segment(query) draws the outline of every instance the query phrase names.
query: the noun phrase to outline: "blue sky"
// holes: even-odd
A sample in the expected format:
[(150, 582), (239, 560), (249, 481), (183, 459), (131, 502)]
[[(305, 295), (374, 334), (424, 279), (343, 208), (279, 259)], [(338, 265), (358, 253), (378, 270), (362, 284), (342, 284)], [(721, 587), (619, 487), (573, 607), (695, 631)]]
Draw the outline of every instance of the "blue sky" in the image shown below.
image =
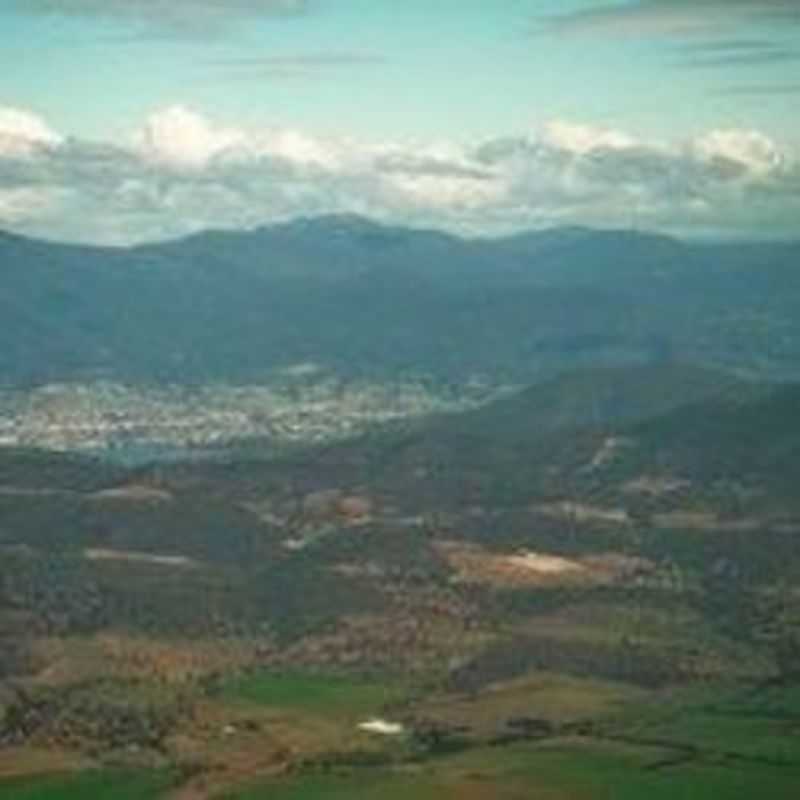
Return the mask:
[[(4, 0), (0, 6), (0, 225), (67, 238), (130, 240), (180, 234), (210, 222), (184, 199), (201, 184), (209, 202), (226, 206), (212, 217), (227, 226), (250, 225), (307, 211), (356, 210), (400, 221), (424, 222), (468, 230), (491, 230), (572, 222), (614, 225), (636, 200), (647, 224), (667, 230), (735, 233), (750, 216), (779, 236), (789, 234), (800, 129), (800, 4), (793, 0), (541, 0), (403, 0), (83, 0)], [(114, 220), (103, 220), (104, 236), (76, 223), (110, 192), (122, 204)], [(610, 179), (603, 195), (610, 159), (631, 176), (634, 156), (639, 160), (623, 197)], [(515, 141), (504, 164), (481, 162), (481, 148)], [(243, 169), (236, 175), (234, 150), (261, 178), (245, 185)], [(411, 157), (437, 163), (427, 174)], [(19, 143), (25, 136), (38, 143), (32, 150)], [(368, 164), (355, 151), (373, 153)], [(698, 176), (686, 176), (696, 161)]]

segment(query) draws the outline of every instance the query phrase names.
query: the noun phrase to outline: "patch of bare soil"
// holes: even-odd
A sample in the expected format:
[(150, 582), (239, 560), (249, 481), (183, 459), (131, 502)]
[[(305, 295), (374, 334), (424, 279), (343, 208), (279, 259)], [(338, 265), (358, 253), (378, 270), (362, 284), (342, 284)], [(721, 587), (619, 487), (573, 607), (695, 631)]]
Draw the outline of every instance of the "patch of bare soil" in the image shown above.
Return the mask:
[(486, 583), (506, 587), (553, 586), (592, 584), (596, 585), (612, 583), (632, 576), (651, 567), (645, 559), (631, 557), (618, 553), (606, 553), (571, 559), (553, 554), (527, 551), (510, 554), (492, 553), (474, 545), (461, 542), (448, 541), (438, 544), (438, 549), (456, 572), (458, 580), (474, 583)]
[(650, 495), (648, 496), (658, 497), (674, 493), (691, 487), (691, 481), (673, 476), (664, 476), (642, 475), (622, 485), (622, 490), (628, 494)]
[(653, 515), (653, 524), (657, 527), (669, 529), (679, 529), (697, 531), (742, 533), (753, 532), (771, 525), (771, 520), (754, 517), (743, 517), (731, 519), (723, 518), (713, 512), (686, 510), (676, 510), (674, 511)]
[(593, 522), (607, 524), (628, 525), (631, 521), (627, 511), (623, 508), (607, 508), (574, 502), (565, 501), (556, 503), (533, 505), (529, 507), (532, 512), (559, 519), (570, 520), (576, 523), (589, 523)]
[(86, 559), (92, 561), (122, 561), (176, 568), (184, 568), (194, 569), (201, 565), (196, 560), (180, 555), (164, 555), (135, 551), (129, 551), (101, 548), (84, 549), (83, 554)]
[(139, 503), (160, 503), (173, 501), (174, 496), (171, 492), (153, 487), (137, 484), (130, 484), (96, 492), (88, 495), (88, 499), (96, 502), (111, 501), (125, 501)]
[(613, 461), (619, 450), (634, 446), (635, 444), (634, 440), (628, 438), (612, 436), (606, 438), (589, 463), (583, 469), (583, 471), (593, 471), (601, 468)]
[(371, 521), (375, 511), (375, 504), (373, 499), (366, 494), (354, 493), (347, 493), (338, 489), (328, 489), (310, 493), (303, 498), (300, 509), (303, 517), (308, 520), (336, 520), (342, 523), (357, 526), (367, 524)]

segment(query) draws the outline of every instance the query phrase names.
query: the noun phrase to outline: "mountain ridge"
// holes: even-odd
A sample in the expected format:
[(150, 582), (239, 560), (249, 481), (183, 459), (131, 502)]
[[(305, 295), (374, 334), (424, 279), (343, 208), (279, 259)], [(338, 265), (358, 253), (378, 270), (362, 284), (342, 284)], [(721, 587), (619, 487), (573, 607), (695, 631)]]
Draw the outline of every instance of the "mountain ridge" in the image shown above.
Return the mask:
[(463, 239), (443, 233), (386, 226), (361, 217), (330, 217), (296, 221), (246, 232), (205, 232), (185, 239), (127, 249), (51, 243), (14, 236), (0, 238), (0, 367), (10, 382), (42, 382), (102, 375), (124, 380), (257, 380), (270, 369), (310, 361), (357, 373), (413, 371), (461, 381), (478, 372), (499, 383), (527, 383), (551, 372), (591, 364), (646, 362), (671, 356), (698, 363), (741, 366), (766, 375), (795, 374), (800, 358), (800, 271), (796, 267), (800, 245), (711, 246), (633, 232), (608, 232), (569, 228), (496, 240)]

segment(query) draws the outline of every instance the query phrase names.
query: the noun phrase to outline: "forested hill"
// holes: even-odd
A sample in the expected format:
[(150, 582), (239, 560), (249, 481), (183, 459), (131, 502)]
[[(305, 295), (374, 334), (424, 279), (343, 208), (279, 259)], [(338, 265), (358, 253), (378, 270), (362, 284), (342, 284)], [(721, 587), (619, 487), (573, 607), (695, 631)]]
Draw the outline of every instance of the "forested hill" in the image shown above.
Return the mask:
[(340, 216), (304, 220), (243, 232), (205, 232), (182, 240), (127, 249), (56, 244), (0, 233), (0, 372), (7, 384), (93, 377), (171, 381), (252, 380), (270, 369), (310, 360), (356, 373), (415, 371), (456, 379), (479, 373), (526, 383), (537, 371), (597, 364), (683, 360), (741, 367), (763, 375), (792, 375), (800, 361), (800, 247), (796, 244), (696, 244), (644, 233), (566, 228), (496, 239), (467, 240), (437, 232), (388, 227), (358, 217)]

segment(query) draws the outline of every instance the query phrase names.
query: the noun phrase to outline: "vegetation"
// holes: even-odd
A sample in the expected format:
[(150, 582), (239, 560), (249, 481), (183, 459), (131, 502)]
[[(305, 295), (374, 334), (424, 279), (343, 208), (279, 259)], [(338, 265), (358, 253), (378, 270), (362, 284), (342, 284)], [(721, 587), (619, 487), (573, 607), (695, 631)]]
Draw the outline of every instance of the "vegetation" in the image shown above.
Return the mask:
[[(797, 464), (796, 387), (748, 383), (674, 365), (571, 375), (474, 412), (285, 456), (164, 465), (110, 472), (96, 462), (22, 453), (6, 455), (0, 504), (0, 794), (14, 798), (118, 796), (115, 781), (124, 779), (130, 798), (158, 797), (173, 786), (198, 797), (530, 797), (691, 797), (750, 798), (756, 787), (768, 797), (788, 797), (800, 774), (798, 682), (800, 614), (797, 500), (791, 492)], [(23, 755), (44, 750), (68, 753), (85, 772), (42, 779), (42, 763)], [(358, 729), (358, 722), (381, 716), (402, 725), (403, 735), (385, 737)], [(661, 398), (673, 384), (689, 405)]]
[(174, 785), (175, 776), (167, 772), (143, 771), (95, 770), (71, 775), (9, 781), (0, 783), (0, 789), (4, 798), (8, 800), (107, 800), (111, 798), (122, 800), (155, 800), (166, 795), (167, 791)]
[(289, 710), (325, 716), (343, 717), (353, 719), (379, 714), (386, 706), (399, 701), (403, 698), (403, 690), (378, 681), (343, 675), (263, 672), (259, 672), (225, 681), (219, 689), (222, 698), (247, 705), (263, 706), (278, 710)]
[(297, 229), (285, 225), (239, 233), (208, 232), (175, 242), (125, 249), (61, 245), (0, 236), (0, 261), (7, 266), (0, 277), (0, 373), (14, 385), (97, 376), (127, 381), (209, 382), (258, 380), (267, 370), (313, 359), (353, 375), (422, 372), (458, 381), (480, 372), (500, 381), (527, 382), (544, 372), (584, 366), (684, 358), (750, 369), (766, 376), (797, 375), (798, 354), (796, 244), (694, 245), (636, 232), (555, 230), (497, 240), (464, 240), (440, 234), (323, 218)]

